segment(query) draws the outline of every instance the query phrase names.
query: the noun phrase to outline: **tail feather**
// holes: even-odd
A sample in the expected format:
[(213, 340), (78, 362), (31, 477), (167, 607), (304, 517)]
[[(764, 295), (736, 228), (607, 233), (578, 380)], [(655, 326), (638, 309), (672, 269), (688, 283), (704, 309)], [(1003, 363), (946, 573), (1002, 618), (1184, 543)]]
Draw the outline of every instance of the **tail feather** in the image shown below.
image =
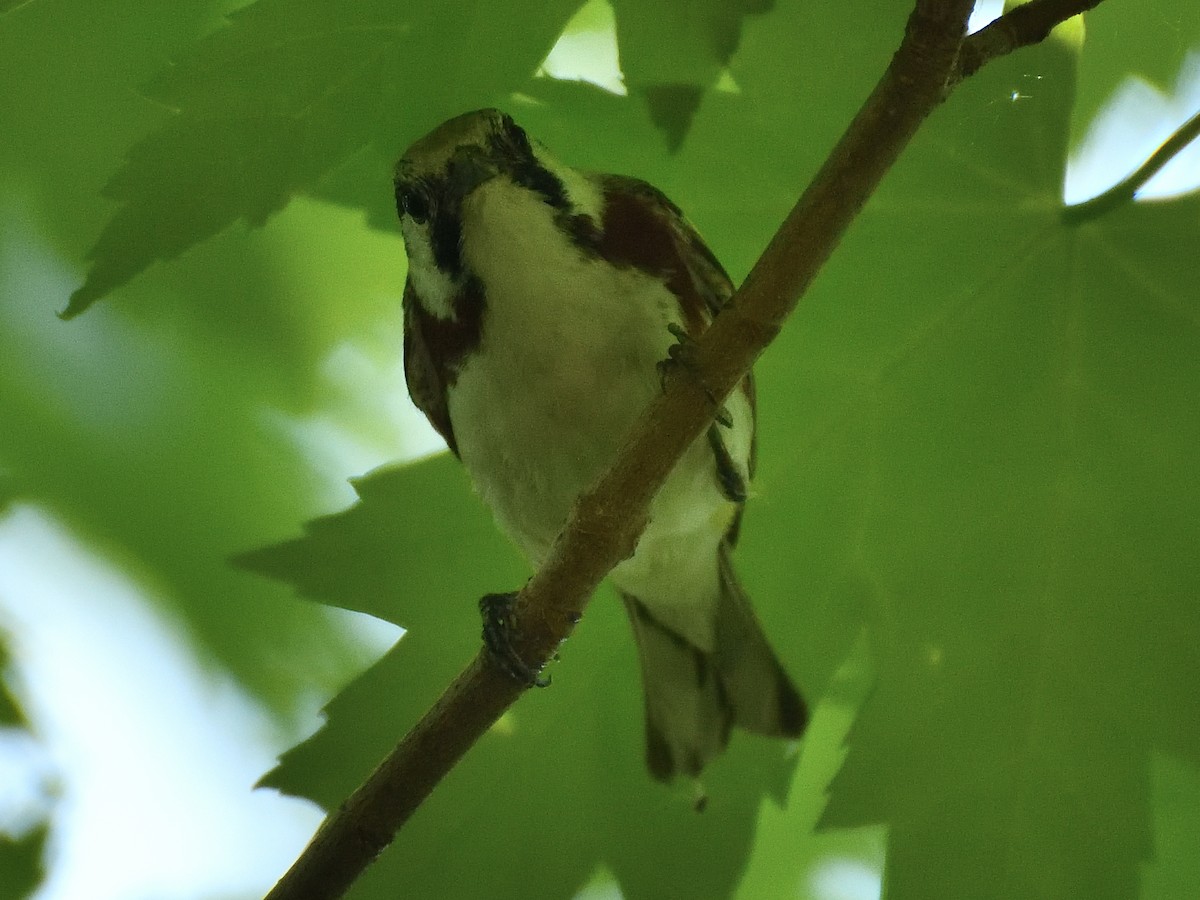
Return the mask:
[(807, 707), (772, 650), (730, 564), (727, 548), (723, 544), (720, 553), (720, 596), (716, 611), (714, 650), (706, 653), (663, 625), (639, 598), (622, 593), (638, 647), (645, 695), (647, 766), (654, 777), (664, 781), (679, 773), (695, 776), (726, 747), (732, 725), (767, 736), (798, 737), (807, 723)]
[(722, 543), (719, 553), (721, 584), (721, 598), (717, 609), (715, 663), (733, 708), (734, 724), (748, 731), (768, 736), (799, 737), (809, 721), (807, 707), (770, 645), (759, 621), (732, 567), (728, 547)]
[(710, 657), (659, 623), (639, 599), (623, 594), (638, 647), (645, 695), (646, 741), (646, 761), (652, 776), (665, 781), (678, 772), (695, 775), (726, 746), (732, 721), (732, 712)]

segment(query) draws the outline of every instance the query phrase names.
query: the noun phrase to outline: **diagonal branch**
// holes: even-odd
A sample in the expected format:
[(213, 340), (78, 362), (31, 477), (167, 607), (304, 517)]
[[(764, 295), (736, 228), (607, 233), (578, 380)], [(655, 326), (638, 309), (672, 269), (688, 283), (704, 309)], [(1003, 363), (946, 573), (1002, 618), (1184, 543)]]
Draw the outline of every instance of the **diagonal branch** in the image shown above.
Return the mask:
[[(579, 498), (547, 561), (522, 590), (513, 613), (520, 623), (517, 653), (531, 663), (547, 661), (578, 621), (588, 600), (610, 569), (632, 553), (646, 522), (650, 501), (682, 455), (712, 421), (715, 406), (703, 383), (720, 401), (738, 384), (779, 330), (848, 227), (927, 116), (941, 103), (950, 87), (996, 56), (1044, 38), (1052, 25), (1096, 4), (1100, 0), (1033, 0), (990, 25), (1006, 42), (981, 44), (968, 67), (959, 59), (972, 0), (916, 0), (903, 40), (884, 75), (730, 303), (695, 344), (698, 378), (672, 377), (663, 394), (647, 410), (611, 469)], [(366, 781), (323, 824), (303, 854), (269, 894), (267, 900), (322, 900), (342, 895), (465, 752), (524, 690), (481, 652)]]

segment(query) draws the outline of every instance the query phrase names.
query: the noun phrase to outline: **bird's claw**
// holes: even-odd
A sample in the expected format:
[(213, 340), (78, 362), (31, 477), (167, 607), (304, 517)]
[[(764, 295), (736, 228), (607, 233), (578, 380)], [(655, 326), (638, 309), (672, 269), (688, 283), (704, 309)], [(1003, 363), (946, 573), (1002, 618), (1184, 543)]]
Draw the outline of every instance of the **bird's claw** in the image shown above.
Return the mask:
[(482, 640), (492, 658), (505, 673), (526, 687), (548, 687), (551, 678), (542, 676), (540, 667), (532, 667), (518, 654), (512, 640), (514, 629), (511, 610), (517, 595), (513, 593), (485, 594), (478, 603), (483, 621)]
[(667, 329), (677, 341), (668, 348), (668, 358), (660, 361), (657, 365), (660, 381), (660, 387), (665, 390), (667, 378), (674, 368), (681, 367), (690, 373), (700, 384), (710, 403), (716, 410), (714, 420), (723, 427), (732, 428), (733, 420), (727, 408), (718, 402), (715, 395), (699, 376), (699, 366), (696, 358), (695, 341), (680, 324), (672, 322), (667, 325)]

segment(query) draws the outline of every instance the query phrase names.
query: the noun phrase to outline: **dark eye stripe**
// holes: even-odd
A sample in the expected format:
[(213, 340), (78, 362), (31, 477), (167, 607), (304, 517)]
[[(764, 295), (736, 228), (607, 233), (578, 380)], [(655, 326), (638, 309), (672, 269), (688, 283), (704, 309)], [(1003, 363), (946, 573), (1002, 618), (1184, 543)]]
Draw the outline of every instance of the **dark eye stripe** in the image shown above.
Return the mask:
[(431, 247), (435, 262), (445, 274), (456, 277), (462, 271), (461, 247), (462, 233), (461, 220), (457, 212), (446, 209), (442, 209), (434, 216), (430, 230)]
[(443, 272), (453, 277), (461, 273), (461, 223), (456, 205), (441, 202), (434, 204), (433, 197), (445, 195), (445, 188), (440, 182), (432, 183), (425, 181), (398, 181), (395, 185), (395, 195), (398, 214), (402, 218), (406, 216), (420, 224), (430, 223), (429, 234), (431, 248), (435, 263)]

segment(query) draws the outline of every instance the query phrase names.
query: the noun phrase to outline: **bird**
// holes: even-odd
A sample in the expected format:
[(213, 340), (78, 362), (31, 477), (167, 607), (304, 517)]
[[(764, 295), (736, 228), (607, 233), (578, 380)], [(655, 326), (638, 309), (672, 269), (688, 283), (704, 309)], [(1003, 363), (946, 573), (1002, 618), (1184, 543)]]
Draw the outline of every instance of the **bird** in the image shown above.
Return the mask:
[[(484, 108), (450, 118), (409, 146), (394, 168), (395, 198), (408, 264), (403, 298), (405, 379), (411, 398), (462, 464), (500, 527), (535, 568), (545, 560), (578, 495), (608, 468), (663, 382), (663, 368), (702, 333), (734, 292), (730, 277), (680, 209), (659, 190), (636, 177), (580, 171), (559, 161), (505, 112)], [(625, 605), (637, 647), (643, 686), (647, 768), (657, 780), (699, 775), (726, 747), (733, 727), (766, 736), (797, 739), (807, 727), (808, 707), (771, 646), (733, 568), (732, 558), (755, 461), (755, 397), (750, 374), (725, 402), (708, 431), (688, 448), (652, 502), (648, 524), (633, 554), (608, 575)], [(524, 671), (519, 659), (507, 667), (519, 679)]]

